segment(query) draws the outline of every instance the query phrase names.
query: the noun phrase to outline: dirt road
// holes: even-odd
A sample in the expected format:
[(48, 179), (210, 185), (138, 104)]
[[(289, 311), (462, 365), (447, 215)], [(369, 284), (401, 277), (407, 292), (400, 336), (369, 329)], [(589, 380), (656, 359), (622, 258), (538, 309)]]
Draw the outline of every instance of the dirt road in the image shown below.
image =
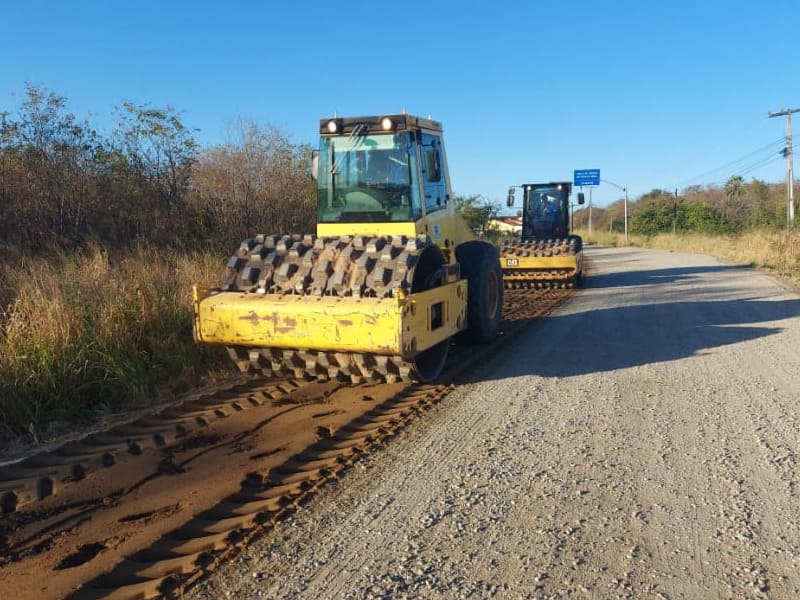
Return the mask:
[(800, 440), (800, 297), (765, 274), (699, 256), (631, 249), (591, 249), (592, 272), (583, 288), (566, 306), (532, 326), (421, 421), (276, 528), (188, 595), (192, 598), (415, 598), (419, 597), (580, 598), (800, 598), (800, 503), (797, 465)]

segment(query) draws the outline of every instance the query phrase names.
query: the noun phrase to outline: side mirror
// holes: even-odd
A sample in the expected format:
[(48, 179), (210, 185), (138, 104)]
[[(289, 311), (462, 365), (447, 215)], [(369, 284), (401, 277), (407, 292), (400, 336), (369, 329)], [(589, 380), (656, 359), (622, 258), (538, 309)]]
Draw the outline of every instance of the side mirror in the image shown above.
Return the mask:
[(577, 202), (579, 205), (583, 205), (585, 202), (585, 196), (583, 192), (579, 192), (577, 195)]
[(314, 149), (316, 150), (312, 150), (311, 161), (311, 176), (313, 180), (318, 180), (319, 156), (319, 150)]
[(510, 187), (508, 191), (507, 200), (507, 206), (511, 208), (514, 204), (515, 200), (514, 194), (515, 192), (514, 187)]

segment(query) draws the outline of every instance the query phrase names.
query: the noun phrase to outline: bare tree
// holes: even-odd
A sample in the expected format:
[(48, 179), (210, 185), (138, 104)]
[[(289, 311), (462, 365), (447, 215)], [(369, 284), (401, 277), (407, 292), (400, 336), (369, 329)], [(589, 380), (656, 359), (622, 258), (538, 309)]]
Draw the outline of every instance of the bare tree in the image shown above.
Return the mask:
[(315, 218), (315, 186), (309, 175), (310, 147), (301, 145), (295, 145), (277, 128), (239, 120), (231, 127), (228, 143), (211, 147), (201, 153), (192, 180), (196, 210), (205, 217), (207, 230), (213, 225), (215, 231), (206, 231), (221, 243), (232, 244), (258, 233), (288, 233), (313, 231)]

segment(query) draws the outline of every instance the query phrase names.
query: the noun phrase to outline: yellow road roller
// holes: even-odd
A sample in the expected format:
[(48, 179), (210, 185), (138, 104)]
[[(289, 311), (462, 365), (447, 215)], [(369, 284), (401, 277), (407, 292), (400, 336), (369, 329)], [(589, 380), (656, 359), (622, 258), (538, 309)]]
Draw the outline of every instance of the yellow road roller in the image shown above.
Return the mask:
[[(522, 221), (522, 231), (518, 238), (504, 241), (500, 248), (500, 260), (505, 287), (509, 289), (532, 288), (571, 287), (578, 283), (582, 273), (582, 240), (580, 236), (570, 234), (570, 196), (573, 185), (569, 182), (553, 182), (528, 184), (510, 187), (507, 202), (508, 207), (513, 207), (515, 203), (514, 191), (517, 186), (523, 190)], [(578, 193), (578, 204), (584, 204), (584, 195)]]
[(442, 372), (452, 338), (483, 344), (495, 338), (500, 326), (503, 298), (502, 272), (496, 248), (478, 239), (455, 208), (447, 165), (441, 122), (404, 114), (321, 119), (320, 142), (312, 160), (318, 195), (316, 234), (263, 234), (244, 240), (228, 262), (219, 287), (195, 285), (193, 301), (194, 338), (197, 342), (224, 345), (241, 370), (262, 370), (267, 376), (362, 381), (435, 380)]

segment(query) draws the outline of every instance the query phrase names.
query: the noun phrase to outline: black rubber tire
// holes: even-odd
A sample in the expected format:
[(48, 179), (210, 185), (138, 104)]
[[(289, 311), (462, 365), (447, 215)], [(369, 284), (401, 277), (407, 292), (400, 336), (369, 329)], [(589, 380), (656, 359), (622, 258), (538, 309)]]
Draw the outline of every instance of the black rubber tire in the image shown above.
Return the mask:
[[(441, 269), (446, 263), (444, 256), (438, 246), (431, 243), (422, 252), (414, 270), (412, 286), (412, 293), (420, 292), (437, 287), (441, 284)], [(451, 339), (448, 338), (416, 355), (413, 360), (413, 368), (416, 378), (423, 382), (431, 382), (436, 380), (442, 372), (448, 356)]]
[(468, 279), (468, 296), (467, 327), (460, 335), (461, 339), (474, 343), (488, 343), (494, 340), (498, 333), (502, 318), (503, 294), (503, 280), (498, 251), (493, 245), (480, 241), (470, 241), (456, 247), (456, 258), (460, 265), (461, 277)]
[[(575, 240), (576, 253), (582, 253), (582, 237), (575, 235), (571, 235), (570, 238)], [(583, 274), (581, 269), (573, 278), (573, 287), (577, 288), (581, 286), (582, 282), (582, 276)]]

